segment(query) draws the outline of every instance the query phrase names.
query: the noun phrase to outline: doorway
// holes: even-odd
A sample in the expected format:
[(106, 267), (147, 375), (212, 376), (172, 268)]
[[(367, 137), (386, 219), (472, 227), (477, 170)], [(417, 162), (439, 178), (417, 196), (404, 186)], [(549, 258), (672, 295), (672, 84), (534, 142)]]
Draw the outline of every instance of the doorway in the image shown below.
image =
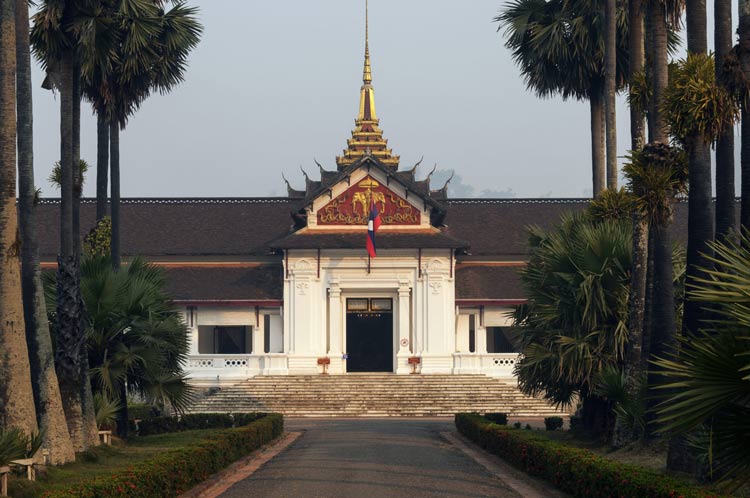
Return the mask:
[(348, 298), (347, 302), (346, 325), (347, 372), (393, 372), (393, 323), (392, 300), (387, 298)]

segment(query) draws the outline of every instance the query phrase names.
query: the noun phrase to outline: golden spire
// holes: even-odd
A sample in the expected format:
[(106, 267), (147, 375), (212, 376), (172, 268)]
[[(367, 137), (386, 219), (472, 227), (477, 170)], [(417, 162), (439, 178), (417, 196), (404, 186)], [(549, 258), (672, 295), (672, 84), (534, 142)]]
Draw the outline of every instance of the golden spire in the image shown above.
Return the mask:
[(352, 132), (352, 138), (347, 141), (348, 148), (344, 150), (344, 155), (336, 158), (337, 166), (342, 169), (354, 163), (366, 154), (374, 156), (386, 165), (398, 169), (399, 156), (392, 156), (391, 150), (387, 148), (387, 140), (383, 138), (383, 132), (378, 128), (379, 120), (376, 116), (374, 90), (371, 84), (372, 80), (369, 46), (369, 11), (368, 0), (366, 0), (365, 45), (365, 52), (363, 74), (363, 84), (360, 90), (360, 100), (358, 116), (355, 122), (355, 128)]
[(366, 15), (365, 38), (365, 55), (363, 75), (363, 83), (366, 85), (371, 83), (372, 79), (370, 62), (369, 47), (369, 15), (368, 0), (366, 0)]

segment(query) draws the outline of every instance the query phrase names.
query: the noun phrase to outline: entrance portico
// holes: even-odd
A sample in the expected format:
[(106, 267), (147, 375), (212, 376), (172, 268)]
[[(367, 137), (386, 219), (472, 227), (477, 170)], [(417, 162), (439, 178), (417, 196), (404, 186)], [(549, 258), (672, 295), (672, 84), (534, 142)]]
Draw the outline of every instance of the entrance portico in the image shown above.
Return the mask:
[(387, 302), (391, 305), (392, 327), (392, 371), (398, 374), (409, 374), (412, 370), (408, 363), (409, 356), (420, 356), (422, 360), (421, 368), (423, 373), (450, 373), (453, 367), (453, 354), (455, 349), (454, 300), (454, 280), (450, 274), (452, 250), (441, 249), (405, 250), (381, 250), (377, 258), (368, 262), (360, 250), (319, 250), (300, 249), (288, 250), (285, 260), (289, 270), (284, 283), (284, 327), (288, 341), (289, 374), (318, 373), (317, 358), (326, 357), (330, 360), (328, 372), (333, 374), (348, 372), (346, 356), (354, 353), (347, 341), (347, 313), (357, 311), (354, 307), (358, 302), (367, 303), (368, 312), (385, 311), (374, 309), (372, 303)]

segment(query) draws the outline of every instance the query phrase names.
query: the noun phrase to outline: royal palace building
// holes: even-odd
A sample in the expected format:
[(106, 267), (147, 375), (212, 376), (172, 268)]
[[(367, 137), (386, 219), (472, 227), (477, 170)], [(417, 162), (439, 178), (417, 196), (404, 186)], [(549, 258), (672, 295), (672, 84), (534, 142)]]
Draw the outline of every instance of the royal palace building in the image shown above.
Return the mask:
[[(192, 338), (187, 370), (194, 383), (202, 386), (229, 384), (255, 376), (367, 372), (439, 374), (479, 374), (511, 378), (517, 355), (508, 337), (509, 312), (526, 300), (517, 271), (528, 261), (526, 226), (552, 227), (563, 211), (585, 208), (586, 199), (450, 199), (446, 185), (431, 185), (430, 176), (418, 180), (415, 167), (400, 167), (399, 157), (390, 150), (377, 117), (368, 46), (366, 42), (363, 78), (355, 127), (333, 171), (319, 166), (319, 179), (304, 175), (304, 188), (297, 190), (288, 183), (286, 198), (134, 198), (121, 200), (123, 257), (140, 255), (165, 269), (171, 294), (182, 310)], [(42, 199), (38, 209), (41, 231), (41, 256), (45, 267), (54, 267), (58, 244), (58, 200)], [(374, 204), (383, 222), (376, 234), (377, 257), (370, 258), (365, 247), (370, 211)], [(84, 233), (95, 224), (95, 201), (83, 199), (81, 209), (81, 226)]]

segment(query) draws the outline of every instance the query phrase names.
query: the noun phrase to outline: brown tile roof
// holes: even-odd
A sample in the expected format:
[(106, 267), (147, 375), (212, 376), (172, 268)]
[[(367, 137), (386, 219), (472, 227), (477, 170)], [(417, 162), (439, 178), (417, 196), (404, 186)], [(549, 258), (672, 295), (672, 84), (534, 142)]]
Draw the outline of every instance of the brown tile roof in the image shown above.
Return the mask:
[(471, 300), (480, 300), (491, 299), (502, 300), (525, 299), (525, 293), (522, 288), (519, 273), (520, 267), (511, 267), (476, 265), (466, 266), (460, 264), (456, 265), (456, 276), (455, 287), (456, 299)]
[[(264, 198), (170, 199), (143, 198), (139, 199), (123, 199), (121, 207), (123, 255), (166, 256), (259, 256), (268, 254), (275, 242), (291, 234), (293, 223), (291, 212), (295, 201), (284, 198)], [(581, 199), (453, 199), (445, 202), (448, 207), (441, 245), (432, 247), (459, 247), (467, 241), (470, 255), (500, 260), (525, 260), (527, 256), (525, 227), (532, 224), (547, 228), (557, 223), (562, 212), (583, 209), (588, 201)], [(58, 199), (43, 199), (38, 206), (40, 253), (43, 259), (53, 259), (57, 253), (59, 242)], [(685, 241), (687, 226), (687, 203), (679, 203), (676, 210), (673, 230), (674, 240)], [(93, 226), (95, 215), (95, 200), (84, 198), (81, 208), (81, 237)], [(362, 236), (342, 235), (341, 242), (353, 247), (362, 247)], [(402, 237), (390, 247), (403, 247), (399, 244), (413, 243), (416, 248), (423, 241)], [(377, 239), (386, 245), (385, 231), (380, 231)], [(334, 244), (337, 237), (329, 237), (325, 244)]]
[(283, 296), (283, 268), (281, 264), (252, 267), (209, 268), (169, 267), (165, 268), (170, 295), (177, 301), (234, 301), (257, 300), (281, 300)]
[[(365, 248), (366, 230), (343, 232), (304, 231), (303, 230), (289, 235), (271, 243), (271, 247), (275, 249), (336, 249)], [(378, 249), (436, 248), (444, 248), (459, 249), (467, 247), (467, 243), (436, 231), (423, 232), (411, 231), (379, 231), (376, 236), (376, 245)]]
[[(230, 255), (263, 255), (269, 252), (268, 242), (289, 233), (292, 225), (290, 201), (286, 198), (208, 199), (187, 198), (183, 199), (143, 199), (123, 199), (121, 203), (122, 232), (121, 233), (123, 255), (165, 256)], [(59, 245), (59, 199), (43, 199), (37, 207), (41, 258), (52, 259), (57, 254)], [(81, 207), (81, 238), (95, 225), (95, 199), (83, 199)]]

